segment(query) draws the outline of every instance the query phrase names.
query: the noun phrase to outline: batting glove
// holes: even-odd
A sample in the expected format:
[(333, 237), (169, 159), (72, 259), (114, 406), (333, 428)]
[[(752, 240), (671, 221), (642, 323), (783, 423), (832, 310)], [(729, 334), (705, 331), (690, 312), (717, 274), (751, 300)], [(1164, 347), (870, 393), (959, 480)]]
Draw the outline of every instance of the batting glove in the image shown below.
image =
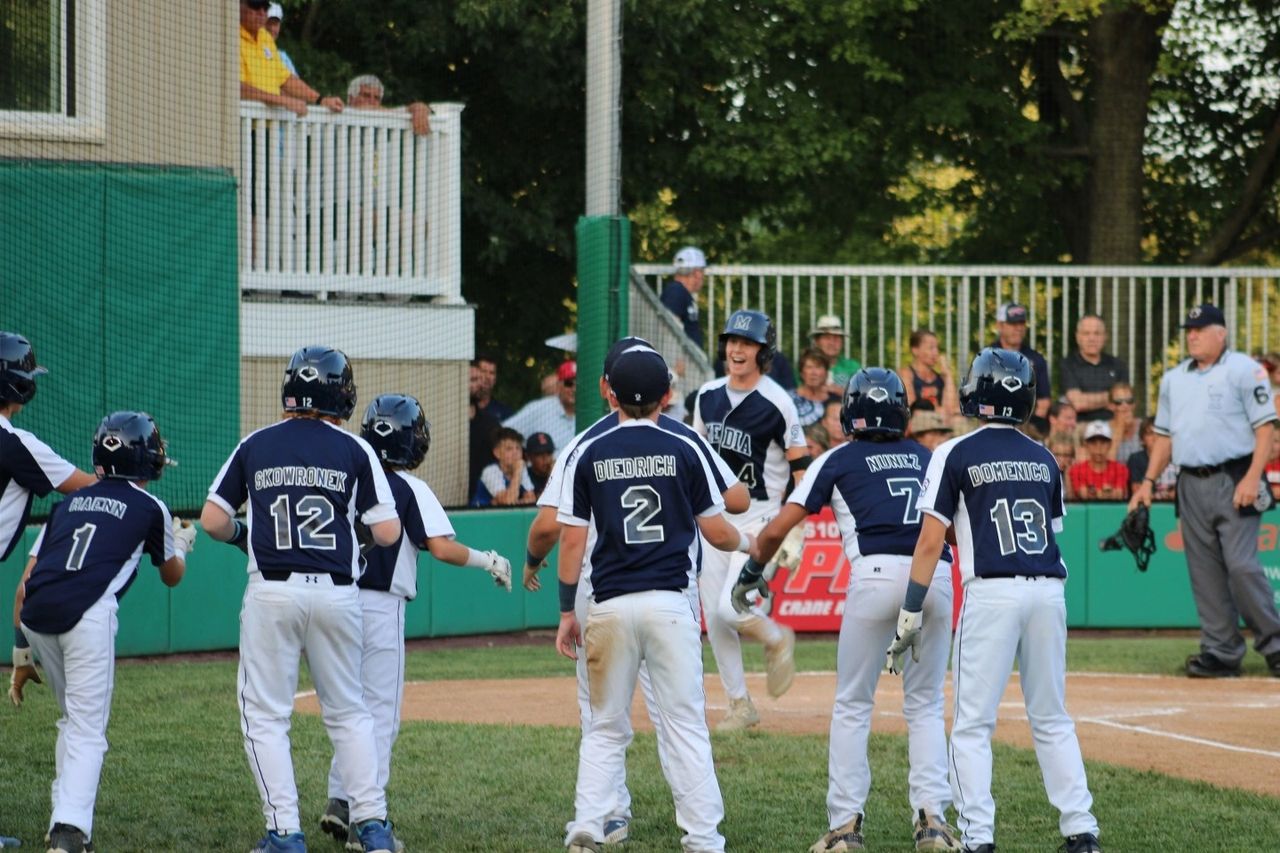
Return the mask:
[(172, 520), (173, 535), (175, 540), (175, 548), (179, 557), (184, 557), (193, 550), (197, 532), (193, 524), (189, 521), (185, 521), (175, 516)]
[(775, 555), (774, 566), (783, 566), (794, 569), (800, 562), (804, 546), (804, 525), (797, 525), (791, 529), (784, 539)]
[(913, 662), (919, 662), (919, 649), (923, 615), (921, 611), (912, 612), (902, 609), (899, 615), (894, 641), (887, 651), (885, 667), (890, 674), (900, 674), (903, 670), (903, 659), (905, 652), (910, 649)]
[(9, 688), (9, 698), (15, 707), (21, 707), (24, 698), (23, 693), (26, 683), (30, 681), (39, 684), (42, 680), (35, 666), (30, 648), (20, 648), (15, 646), (12, 651), (13, 668)]
[(752, 590), (757, 591), (761, 598), (767, 598), (771, 595), (767, 581), (763, 578), (764, 567), (753, 559), (748, 558), (731, 593), (731, 601), (733, 608), (737, 613), (744, 614), (749, 611), (751, 604), (747, 597)]
[(511, 592), (512, 586), (511, 574), (512, 574), (510, 560), (494, 551), (483, 552), (487, 560), (487, 564), (482, 568), (489, 573), (497, 586), (504, 587), (507, 592)]

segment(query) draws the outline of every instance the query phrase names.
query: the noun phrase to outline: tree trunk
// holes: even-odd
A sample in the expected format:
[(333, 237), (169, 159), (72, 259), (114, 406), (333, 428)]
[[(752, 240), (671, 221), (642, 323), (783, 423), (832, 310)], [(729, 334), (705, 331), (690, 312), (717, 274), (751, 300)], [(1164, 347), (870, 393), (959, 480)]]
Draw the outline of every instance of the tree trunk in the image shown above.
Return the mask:
[(1169, 13), (1149, 14), (1136, 7), (1107, 7), (1089, 24), (1087, 40), (1093, 71), (1089, 133), (1090, 162), (1089, 189), (1088, 256), (1080, 260), (1090, 264), (1135, 264), (1142, 261), (1143, 213), (1143, 150), (1152, 76), (1161, 47), (1159, 33)]

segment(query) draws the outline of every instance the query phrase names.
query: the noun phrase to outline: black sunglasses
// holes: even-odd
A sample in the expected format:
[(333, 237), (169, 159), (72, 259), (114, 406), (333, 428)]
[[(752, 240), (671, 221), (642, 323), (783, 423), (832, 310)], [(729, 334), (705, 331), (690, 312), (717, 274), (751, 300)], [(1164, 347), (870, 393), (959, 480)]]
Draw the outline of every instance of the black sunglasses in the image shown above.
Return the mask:
[(266, 10), (269, 6), (269, 0), (245, 0), (246, 4), (250, 9), (259, 10)]
[(1135, 401), (1135, 397), (1126, 397), (1122, 398), (1114, 398), (1110, 401), (1114, 404), (1119, 405), (1126, 405), (1124, 404), (1132, 405)]

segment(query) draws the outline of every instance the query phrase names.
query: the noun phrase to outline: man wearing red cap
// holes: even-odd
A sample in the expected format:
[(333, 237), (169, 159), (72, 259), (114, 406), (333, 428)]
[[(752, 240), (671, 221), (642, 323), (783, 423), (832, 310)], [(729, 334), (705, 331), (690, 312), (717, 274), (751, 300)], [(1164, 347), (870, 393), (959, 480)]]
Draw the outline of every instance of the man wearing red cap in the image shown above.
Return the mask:
[(575, 435), (576, 361), (566, 361), (557, 368), (556, 392), (553, 396), (542, 397), (527, 404), (512, 416), (503, 422), (503, 426), (510, 427), (527, 436), (537, 432), (548, 433), (556, 448), (566, 446)]

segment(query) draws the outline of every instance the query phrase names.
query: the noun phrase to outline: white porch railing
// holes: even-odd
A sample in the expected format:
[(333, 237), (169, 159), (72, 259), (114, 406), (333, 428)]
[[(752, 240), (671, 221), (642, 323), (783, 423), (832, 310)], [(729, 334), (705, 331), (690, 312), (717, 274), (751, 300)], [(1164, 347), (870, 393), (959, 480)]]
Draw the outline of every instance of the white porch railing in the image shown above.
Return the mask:
[(350, 110), (337, 114), (315, 107), (304, 118), (255, 102), (240, 102), (241, 139), (239, 224), (241, 289), (259, 291), (292, 291), (313, 294), (322, 299), (335, 292), (436, 297), (438, 302), (461, 303), (461, 103), (431, 104), (431, 134), (414, 136), (406, 112)]

